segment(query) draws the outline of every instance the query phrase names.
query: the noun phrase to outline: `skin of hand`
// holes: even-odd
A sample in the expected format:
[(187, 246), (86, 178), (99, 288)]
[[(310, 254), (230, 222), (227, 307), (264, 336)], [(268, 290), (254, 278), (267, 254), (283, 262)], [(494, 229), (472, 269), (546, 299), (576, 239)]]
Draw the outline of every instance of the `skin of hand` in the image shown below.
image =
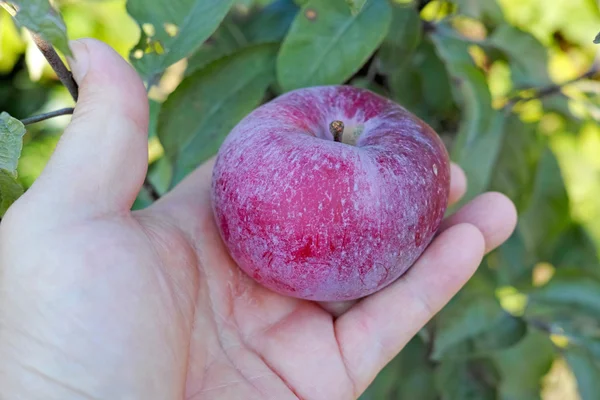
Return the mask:
[[(258, 285), (239, 270), (226, 252), (212, 219), (210, 203), (211, 162), (207, 162), (147, 210), (131, 212), (130, 208), (142, 185), (147, 169), (148, 104), (145, 89), (137, 73), (117, 54), (103, 43), (88, 39), (71, 42), (74, 58), (69, 60), (81, 94), (72, 119), (42, 175), (10, 209), (0, 227), (0, 399), (328, 399), (356, 399), (380, 371), (451, 298), (472, 275), (485, 254), (508, 239), (517, 222), (513, 203), (498, 193), (484, 193), (445, 220), (439, 234), (409, 272), (387, 288), (354, 304), (322, 305), (277, 295)], [(452, 167), (451, 203), (465, 192), (465, 176), (457, 166)]]

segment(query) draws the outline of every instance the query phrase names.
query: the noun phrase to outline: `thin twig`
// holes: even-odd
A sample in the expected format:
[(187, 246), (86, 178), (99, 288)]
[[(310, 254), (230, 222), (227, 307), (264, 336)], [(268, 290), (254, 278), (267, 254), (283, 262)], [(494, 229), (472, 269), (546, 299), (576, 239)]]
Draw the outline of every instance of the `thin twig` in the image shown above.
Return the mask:
[(585, 79), (591, 78), (600, 72), (598, 66), (594, 66), (588, 70), (588, 71), (577, 77), (562, 83), (549, 85), (545, 87), (534, 89), (536, 91), (530, 96), (526, 97), (520, 96), (516, 96), (508, 100), (504, 108), (511, 108), (518, 103), (522, 101), (527, 101), (535, 99), (539, 99), (551, 96), (560, 93), (564, 87), (578, 82)]
[(25, 125), (32, 124), (52, 118), (59, 116), (68, 115), (73, 114), (75, 108), (64, 108), (58, 110), (38, 115), (23, 119), (20, 121)]
[(71, 72), (67, 68), (51, 44), (46, 41), (39, 35), (33, 32), (30, 32), (33, 40), (44, 56), (63, 84), (67, 89), (75, 101), (77, 101), (78, 95), (78, 88), (77, 84), (74, 80)]

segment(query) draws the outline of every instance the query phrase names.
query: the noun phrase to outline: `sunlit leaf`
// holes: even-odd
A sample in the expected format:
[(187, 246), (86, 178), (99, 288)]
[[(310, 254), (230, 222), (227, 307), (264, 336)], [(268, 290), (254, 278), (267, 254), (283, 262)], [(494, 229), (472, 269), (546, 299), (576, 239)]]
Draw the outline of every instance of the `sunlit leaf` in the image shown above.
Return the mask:
[(177, 89), (163, 104), (158, 124), (158, 134), (167, 155), (174, 164), (173, 183), (177, 182), (204, 161), (215, 154), (228, 133), (239, 121), (259, 104), (267, 88), (274, 80), (274, 63), (277, 46), (265, 44), (249, 47), (212, 63), (183, 80)]
[(11, 174), (16, 174), (18, 160), (21, 154), (23, 137), (26, 131), (24, 125), (18, 120), (12, 117), (7, 112), (2, 112), (0, 115), (0, 168)]
[(16, 19), (19, 24), (38, 34), (66, 55), (71, 55), (69, 47), (66, 26), (60, 14), (52, 8), (48, 0), (10, 0), (7, 7), (11, 12), (16, 9)]
[(308, 86), (343, 83), (365, 63), (383, 40), (387, 32), (392, 17), (387, 0), (372, 0), (367, 3), (362, 11), (353, 16), (344, 0), (311, 0), (302, 9), (296, 17), (282, 45), (277, 62), (277, 74), (279, 83), (285, 91)]
[(231, 7), (233, 0), (180, 0), (176, 2), (165, 0), (128, 0), (127, 5), (128, 13), (139, 23), (142, 33), (139, 42), (131, 52), (130, 57), (134, 65), (143, 77), (149, 79), (162, 72), (171, 65), (189, 55), (201, 45), (217, 28)]

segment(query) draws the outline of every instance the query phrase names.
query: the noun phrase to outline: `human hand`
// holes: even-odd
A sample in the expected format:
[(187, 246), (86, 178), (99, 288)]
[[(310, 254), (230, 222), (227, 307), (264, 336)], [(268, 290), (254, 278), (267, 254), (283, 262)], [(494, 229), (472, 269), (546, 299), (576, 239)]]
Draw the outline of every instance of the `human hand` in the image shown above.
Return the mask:
[[(493, 193), (481, 195), (445, 221), (437, 237), (413, 267), (394, 284), (352, 305), (319, 304), (278, 295), (256, 284), (238, 269), (225, 250), (211, 216), (210, 193), (212, 162), (208, 162), (148, 209), (134, 212), (129, 211), (147, 172), (147, 136), (148, 112), (145, 88), (134, 70), (107, 46), (91, 39), (72, 44), (75, 61), (71, 66), (81, 91), (75, 113), (44, 172), (27, 193), (7, 212), (0, 229), (0, 399), (295, 399), (352, 399), (358, 397), (377, 374), (474, 273), (484, 254), (505, 241), (515, 227), (515, 209), (504, 196)], [(451, 202), (456, 201), (465, 190), (466, 181), (460, 169), (452, 167)]]

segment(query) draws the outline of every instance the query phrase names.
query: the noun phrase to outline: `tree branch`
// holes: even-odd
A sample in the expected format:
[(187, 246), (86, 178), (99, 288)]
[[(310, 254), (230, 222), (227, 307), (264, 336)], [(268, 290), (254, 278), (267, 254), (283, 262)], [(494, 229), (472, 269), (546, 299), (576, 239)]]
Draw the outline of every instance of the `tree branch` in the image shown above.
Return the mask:
[(38, 115), (23, 119), (21, 121), (24, 125), (28, 125), (49, 119), (54, 117), (73, 114), (75, 108), (64, 108), (58, 110), (39, 115)]
[(45, 57), (50, 65), (69, 92), (74, 100), (77, 101), (78, 95), (78, 88), (77, 84), (74, 80), (71, 72), (67, 68), (50, 43), (46, 42), (40, 35), (30, 31), (33, 41)]
[(600, 72), (599, 66), (593, 65), (588, 71), (577, 77), (562, 83), (558, 84), (554, 84), (544, 87), (533, 89), (536, 91), (530, 96), (526, 97), (520, 96), (516, 96), (508, 100), (504, 108), (511, 108), (521, 101), (527, 101), (535, 99), (539, 99), (551, 96), (560, 93), (564, 87), (580, 81), (586, 79), (593, 77)]

